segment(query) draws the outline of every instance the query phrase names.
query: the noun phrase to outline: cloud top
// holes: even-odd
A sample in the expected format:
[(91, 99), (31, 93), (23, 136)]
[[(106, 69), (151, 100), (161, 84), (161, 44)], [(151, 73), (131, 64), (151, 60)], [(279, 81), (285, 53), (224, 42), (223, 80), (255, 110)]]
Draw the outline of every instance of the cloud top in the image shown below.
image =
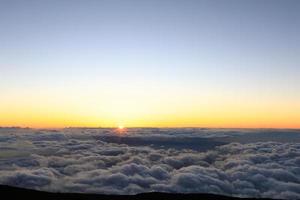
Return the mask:
[[(244, 197), (261, 197), (291, 199), (300, 199), (300, 143), (278, 142), (230, 143), (219, 145), (205, 151), (192, 148), (175, 148), (175, 146), (164, 147), (149, 145), (131, 145), (127, 143), (116, 142), (100, 139), (111, 132), (105, 132), (101, 135), (90, 130), (75, 130), (71, 135), (72, 130), (66, 130), (58, 132), (34, 132), (28, 130), (21, 133), (12, 132), (7, 134), (1, 133), (0, 138), (0, 183), (10, 185), (49, 191), (70, 192), (85, 192), (115, 194), (132, 194), (155, 191), (159, 192), (202, 193), (210, 193), (230, 195)], [(161, 132), (159, 136), (170, 137), (166, 144), (178, 136), (169, 133), (165, 136)]]

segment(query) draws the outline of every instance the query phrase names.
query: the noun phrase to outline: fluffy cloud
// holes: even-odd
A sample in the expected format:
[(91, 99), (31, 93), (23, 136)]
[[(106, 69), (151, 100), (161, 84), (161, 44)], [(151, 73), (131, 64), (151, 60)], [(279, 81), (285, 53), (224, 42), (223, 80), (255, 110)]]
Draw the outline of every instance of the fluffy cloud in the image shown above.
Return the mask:
[[(183, 148), (180, 143), (174, 143), (178, 130), (171, 134), (171, 130), (161, 131), (155, 136), (164, 138), (164, 147), (156, 146), (143, 143), (145, 139), (139, 136), (143, 141), (138, 140), (136, 135), (142, 135), (143, 128), (135, 130), (134, 144), (129, 144), (125, 138), (134, 136), (114, 136), (112, 130), (102, 130), (100, 135), (98, 130), (78, 129), (67, 129), (60, 132), (54, 131), (46, 131), (32, 132), (32, 130), (24, 130), (17, 133), (13, 131), (0, 134), (0, 183), (5, 184), (50, 191), (71, 192), (83, 192), (125, 194), (133, 194), (152, 191), (190, 193), (211, 193), (247, 197), (262, 197), (292, 199), (300, 199), (300, 143), (280, 142), (230, 143), (223, 145), (214, 145), (206, 150), (199, 148), (188, 148), (189, 142)], [(113, 136), (122, 138), (119, 142), (101, 138)], [(212, 137), (206, 137), (208, 143), (215, 142)], [(187, 135), (185, 142), (189, 141), (194, 133)], [(198, 145), (192, 142), (191, 146)], [(144, 134), (149, 133), (147, 129)]]

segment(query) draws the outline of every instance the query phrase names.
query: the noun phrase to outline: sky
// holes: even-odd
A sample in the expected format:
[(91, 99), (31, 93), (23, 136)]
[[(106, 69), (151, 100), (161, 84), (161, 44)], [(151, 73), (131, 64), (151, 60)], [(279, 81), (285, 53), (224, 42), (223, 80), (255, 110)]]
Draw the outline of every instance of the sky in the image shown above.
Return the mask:
[(0, 0), (0, 126), (59, 127), (79, 126), (106, 127), (124, 126), (129, 127), (230, 127), (271, 128), (300, 128), (300, 1), (286, 0), (206, 1), (162, 0), (127, 0), (72, 1), (62, 0), (26, 1)]

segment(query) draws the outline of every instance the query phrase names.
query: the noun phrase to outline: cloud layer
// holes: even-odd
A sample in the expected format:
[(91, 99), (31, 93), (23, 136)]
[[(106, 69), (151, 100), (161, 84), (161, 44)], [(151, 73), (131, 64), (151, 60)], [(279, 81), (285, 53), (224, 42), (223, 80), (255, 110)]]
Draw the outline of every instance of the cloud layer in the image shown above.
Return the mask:
[[(197, 193), (195, 192), (221, 194), (245, 197), (262, 197), (292, 199), (300, 199), (300, 143), (273, 142), (258, 142), (245, 144), (233, 143), (217, 146), (212, 149), (205, 151), (186, 148), (177, 148), (173, 146), (166, 148), (150, 145), (143, 146), (123, 144), (119, 142), (114, 142), (101, 140), (102, 136), (113, 133), (102, 131), (100, 136), (92, 130), (73, 130), (69, 130), (46, 132), (41, 131), (37, 132), (30, 130), (1, 132), (0, 139), (0, 183), (10, 185), (50, 191), (71, 192), (84, 192), (116, 194), (132, 194), (155, 191), (164, 192)], [(169, 131), (167, 135), (171, 141), (178, 135), (174, 134), (171, 138)], [(165, 136), (164, 133), (159, 133), (160, 137)], [(143, 130), (139, 129), (141, 135)], [(168, 140), (164, 141), (168, 144)]]

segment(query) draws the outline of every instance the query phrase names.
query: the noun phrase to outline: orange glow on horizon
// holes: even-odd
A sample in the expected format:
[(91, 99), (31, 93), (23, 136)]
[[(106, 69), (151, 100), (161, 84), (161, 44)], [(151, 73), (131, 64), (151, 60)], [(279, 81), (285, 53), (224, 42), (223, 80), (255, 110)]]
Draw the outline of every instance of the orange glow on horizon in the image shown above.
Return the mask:
[[(183, 118), (172, 119), (166, 120), (168, 119), (150, 120), (146, 121), (140, 119), (127, 122), (129, 128), (134, 127), (147, 127), (170, 128), (198, 127), (217, 128), (274, 128), (285, 129), (283, 128), (300, 129), (300, 123), (296, 120), (283, 119), (281, 118), (276, 119), (272, 118), (268, 120), (263, 117), (258, 117), (258, 119), (245, 118), (241, 118), (235, 117), (231, 119), (225, 119), (221, 117), (217, 118), (203, 118), (181, 117)], [(31, 121), (21, 119), (14, 123), (12, 122), (1, 122), (0, 127), (11, 127), (15, 126), (18, 127), (41, 128), (55, 128), (78, 127), (92, 127), (111, 128), (116, 127), (114, 122), (107, 121), (107, 123), (101, 123), (100, 120), (95, 120), (83, 121), (77, 120), (59, 119), (60, 118), (47, 121), (43, 121), (43, 119)], [(117, 132), (123, 132), (127, 129), (122, 126), (117, 126)]]
[(118, 135), (122, 135), (126, 133), (126, 129), (123, 125), (119, 125), (116, 130), (116, 132)]
[(73, 93), (65, 94), (55, 94), (61, 98), (53, 98), (54, 94), (48, 93), (39, 96), (32, 94), (32, 99), (25, 99), (20, 101), (22, 94), (11, 95), (11, 97), (1, 99), (0, 110), (0, 126), (4, 127), (13, 126), (37, 128), (54, 128), (77, 127), (108, 127), (120, 129), (125, 129), (124, 124), (128, 127), (197, 127), (220, 128), (287, 128), (300, 129), (300, 103), (295, 99), (287, 99), (273, 98), (272, 100), (268, 97), (259, 99), (252, 96), (239, 96), (239, 99), (233, 95), (229, 95), (217, 96), (213, 94), (208, 95), (203, 98), (203, 94), (197, 94), (186, 90), (181, 92), (186, 95), (178, 95), (179, 91), (175, 91), (168, 94), (161, 94), (150, 91), (134, 94), (121, 94), (113, 92), (99, 95), (94, 93), (90, 94), (85, 94), (86, 98), (77, 99), (72, 97), (77, 96)]

